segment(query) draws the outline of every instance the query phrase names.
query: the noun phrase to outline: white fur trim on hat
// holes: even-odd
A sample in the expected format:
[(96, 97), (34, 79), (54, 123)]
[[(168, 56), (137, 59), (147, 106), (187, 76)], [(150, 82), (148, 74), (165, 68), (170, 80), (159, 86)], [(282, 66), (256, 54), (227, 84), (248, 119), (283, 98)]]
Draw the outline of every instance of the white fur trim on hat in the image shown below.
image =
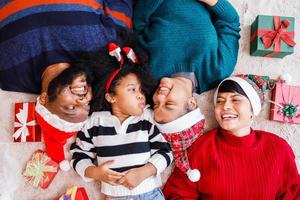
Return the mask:
[(157, 126), (160, 131), (165, 133), (169, 133), (180, 132), (186, 129), (191, 127), (198, 122), (204, 119), (204, 115), (201, 113), (200, 108), (198, 108), (182, 116), (175, 120), (165, 124), (160, 124), (156, 123)]
[(60, 130), (64, 132), (73, 132), (81, 130), (85, 122), (74, 123), (68, 122), (60, 118), (56, 115), (50, 112), (45, 106), (41, 105), (39, 101), (39, 97), (38, 96), (35, 109), (38, 114), (48, 123), (55, 128)]
[(218, 86), (214, 94), (214, 105), (216, 105), (216, 103), (219, 87), (223, 82), (227, 80), (231, 80), (237, 83), (243, 90), (247, 96), (250, 101), (253, 110), (253, 114), (256, 116), (258, 115), (261, 110), (261, 101), (259, 96), (255, 89), (252, 86), (252, 85), (242, 78), (238, 77), (229, 77), (225, 79), (218, 85)]

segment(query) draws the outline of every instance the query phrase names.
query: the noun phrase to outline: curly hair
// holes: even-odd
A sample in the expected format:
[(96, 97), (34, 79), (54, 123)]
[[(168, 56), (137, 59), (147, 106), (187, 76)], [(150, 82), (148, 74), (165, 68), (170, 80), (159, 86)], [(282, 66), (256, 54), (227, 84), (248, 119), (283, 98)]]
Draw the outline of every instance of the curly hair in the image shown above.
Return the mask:
[[(120, 64), (115, 57), (110, 56), (107, 47), (102, 47), (99, 51), (95, 52), (91, 52), (81, 55), (82, 62), (86, 64), (94, 76), (92, 86), (93, 93), (93, 97), (91, 102), (91, 106), (90, 113), (97, 111), (111, 111), (111, 104), (105, 100), (105, 88), (107, 81), (111, 75), (114, 71), (120, 68)], [(123, 43), (117, 42), (121, 46), (128, 46), (132, 48), (136, 55), (139, 61), (138, 63), (134, 63), (127, 58), (122, 51), (124, 62), (119, 72), (114, 78), (110, 86), (109, 93), (115, 93), (115, 88), (121, 79), (131, 73), (135, 74), (138, 78), (141, 83), (142, 90), (145, 95), (147, 103), (152, 105), (152, 95), (157, 85), (157, 81), (153, 77), (150, 72), (148, 65), (148, 59), (147, 55), (143, 49), (139, 45), (134, 35), (128, 33), (120, 32), (120, 37)]]

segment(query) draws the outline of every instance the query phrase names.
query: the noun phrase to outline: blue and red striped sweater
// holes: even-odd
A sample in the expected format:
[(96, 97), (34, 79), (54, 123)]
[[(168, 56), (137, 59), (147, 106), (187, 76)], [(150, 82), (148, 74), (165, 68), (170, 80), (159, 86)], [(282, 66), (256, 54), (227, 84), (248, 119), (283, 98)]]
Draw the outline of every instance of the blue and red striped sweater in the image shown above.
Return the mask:
[(32, 0), (28, 1), (22, 0), (4, 0), (0, 4), (0, 88), (4, 90), (33, 93), (39, 93), (41, 89), (41, 76), (45, 68), (50, 65), (61, 62), (69, 62), (76, 58), (79, 52), (86, 51), (93, 51), (104, 46), (111, 41), (118, 41), (116, 31), (122, 28), (131, 28), (132, 24), (131, 20), (132, 14), (132, 0), (92, 0)]

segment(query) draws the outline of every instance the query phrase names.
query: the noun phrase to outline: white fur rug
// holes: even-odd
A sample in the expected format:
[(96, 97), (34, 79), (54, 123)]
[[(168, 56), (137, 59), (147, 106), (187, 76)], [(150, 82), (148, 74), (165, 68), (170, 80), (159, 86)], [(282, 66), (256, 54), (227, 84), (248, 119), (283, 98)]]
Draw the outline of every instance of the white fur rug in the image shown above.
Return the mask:
[[(300, 0), (230, 0), (237, 10), (240, 15), (241, 29), (240, 51), (239, 52), (238, 63), (236, 67), (235, 73), (249, 73), (263, 75), (268, 75), (272, 78), (277, 78), (280, 74), (289, 73), (293, 76), (293, 84), (300, 85), (300, 40), (298, 27), (300, 26)], [(35, 100), (35, 96), (28, 94), (0, 91), (0, 153), (0, 200), (44, 200), (52, 199), (65, 191), (68, 186), (77, 185), (85, 187), (91, 200), (100, 200), (99, 183), (84, 183), (81, 179), (74, 171), (64, 172), (60, 171), (48, 189), (44, 190), (34, 188), (29, 184), (25, 180), (21, 175), (22, 170), (34, 151), (40, 148), (44, 148), (42, 143), (12, 143), (14, 112), (14, 102), (22, 102)], [(251, 57), (249, 54), (249, 42), (250, 26), (258, 14), (272, 15), (291, 16), (296, 18), (295, 30), (296, 35), (295, 40), (297, 44), (295, 48), (295, 53), (282, 59), (271, 58)], [(269, 105), (265, 105), (262, 112), (254, 123), (254, 128), (273, 132), (288, 141), (295, 153), (298, 170), (300, 170), (300, 125), (268, 121)], [(200, 106), (207, 119), (207, 130), (216, 126), (213, 114), (213, 104), (208, 105), (200, 102), (212, 102), (212, 91), (197, 97)], [(170, 169), (163, 176), (165, 181), (169, 173)]]

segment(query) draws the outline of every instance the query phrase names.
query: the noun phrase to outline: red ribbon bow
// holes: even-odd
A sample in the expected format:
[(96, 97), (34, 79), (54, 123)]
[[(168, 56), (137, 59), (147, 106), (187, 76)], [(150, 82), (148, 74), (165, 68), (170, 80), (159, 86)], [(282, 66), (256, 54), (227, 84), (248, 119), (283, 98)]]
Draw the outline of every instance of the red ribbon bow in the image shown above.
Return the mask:
[(294, 36), (294, 31), (288, 32), (286, 32), (286, 31), (290, 24), (290, 21), (286, 19), (281, 24), (280, 19), (280, 17), (275, 15), (273, 19), (274, 23), (274, 30), (258, 30), (252, 35), (250, 40), (253, 41), (257, 35), (262, 35), (261, 39), (264, 45), (265, 49), (267, 49), (274, 45), (274, 51), (264, 56), (267, 57), (271, 57), (280, 52), (281, 48), (281, 40), (291, 47), (295, 46), (296, 44), (292, 39)]

